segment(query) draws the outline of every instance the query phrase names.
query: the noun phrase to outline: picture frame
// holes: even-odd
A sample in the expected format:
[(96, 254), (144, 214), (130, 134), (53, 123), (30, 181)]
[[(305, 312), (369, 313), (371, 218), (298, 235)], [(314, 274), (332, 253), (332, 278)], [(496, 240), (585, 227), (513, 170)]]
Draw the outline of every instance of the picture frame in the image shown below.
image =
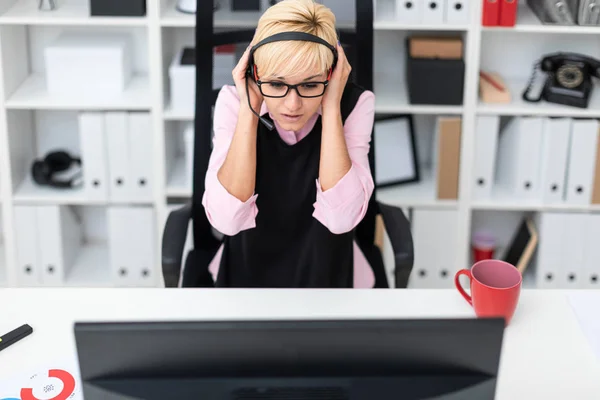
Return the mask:
[(537, 229), (531, 216), (526, 216), (521, 221), (511, 240), (509, 245), (506, 250), (502, 260), (514, 265), (522, 275), (524, 273), (532, 258), (539, 241), (539, 237)]
[(414, 129), (413, 117), (409, 114), (397, 114), (393, 115), (375, 115), (373, 141), (375, 157), (375, 186), (381, 188), (419, 182), (420, 178), (419, 162)]

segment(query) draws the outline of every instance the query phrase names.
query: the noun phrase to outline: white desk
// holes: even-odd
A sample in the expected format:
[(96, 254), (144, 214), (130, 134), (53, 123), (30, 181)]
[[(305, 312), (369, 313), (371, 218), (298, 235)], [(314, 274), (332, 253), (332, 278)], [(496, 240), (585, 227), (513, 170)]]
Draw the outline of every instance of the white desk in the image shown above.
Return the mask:
[[(322, 318), (473, 317), (473, 311), (455, 290), (359, 290), (275, 291), (151, 289), (0, 289), (0, 335), (27, 322), (35, 329), (32, 335), (0, 353), (0, 377), (9, 376), (17, 370), (35, 368), (39, 362), (39, 355), (62, 358), (75, 350), (72, 328), (73, 321), (106, 320), (156, 320), (310, 318)], [(505, 400), (530, 399), (600, 399), (600, 366), (577, 322), (566, 297), (567, 292), (526, 290), (522, 295), (519, 307), (511, 324), (505, 332), (496, 399)]]

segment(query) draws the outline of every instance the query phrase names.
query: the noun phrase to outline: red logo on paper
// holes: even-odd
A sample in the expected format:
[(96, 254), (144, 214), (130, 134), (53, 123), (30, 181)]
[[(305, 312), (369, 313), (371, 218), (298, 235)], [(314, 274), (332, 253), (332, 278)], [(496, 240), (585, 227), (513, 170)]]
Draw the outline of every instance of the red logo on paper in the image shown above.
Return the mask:
[[(61, 392), (56, 396), (50, 399), (43, 399), (46, 400), (67, 400), (71, 395), (74, 391), (75, 387), (75, 380), (73, 376), (68, 372), (63, 370), (57, 369), (52, 369), (48, 371), (48, 376), (51, 378), (57, 378), (63, 382), (63, 388)], [(39, 399), (33, 395), (33, 389), (29, 388), (22, 388), (20, 393), (21, 397), (21, 400), (43, 400)]]

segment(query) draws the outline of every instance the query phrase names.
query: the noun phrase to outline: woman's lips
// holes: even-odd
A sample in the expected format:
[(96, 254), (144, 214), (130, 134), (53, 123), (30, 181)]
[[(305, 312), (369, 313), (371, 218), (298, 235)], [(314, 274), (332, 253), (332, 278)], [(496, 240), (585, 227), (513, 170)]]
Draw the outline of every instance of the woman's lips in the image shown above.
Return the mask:
[(281, 114), (284, 120), (288, 121), (289, 122), (296, 122), (300, 119), (302, 115), (283, 114)]

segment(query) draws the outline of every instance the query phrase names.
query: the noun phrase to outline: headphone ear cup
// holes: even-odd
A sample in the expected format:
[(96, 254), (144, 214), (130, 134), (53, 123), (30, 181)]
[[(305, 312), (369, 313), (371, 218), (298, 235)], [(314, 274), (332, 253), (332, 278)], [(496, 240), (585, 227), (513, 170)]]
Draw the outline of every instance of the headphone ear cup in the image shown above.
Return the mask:
[(51, 169), (45, 161), (40, 160), (36, 160), (32, 165), (31, 170), (32, 177), (37, 184), (42, 185), (47, 185), (50, 180)]

